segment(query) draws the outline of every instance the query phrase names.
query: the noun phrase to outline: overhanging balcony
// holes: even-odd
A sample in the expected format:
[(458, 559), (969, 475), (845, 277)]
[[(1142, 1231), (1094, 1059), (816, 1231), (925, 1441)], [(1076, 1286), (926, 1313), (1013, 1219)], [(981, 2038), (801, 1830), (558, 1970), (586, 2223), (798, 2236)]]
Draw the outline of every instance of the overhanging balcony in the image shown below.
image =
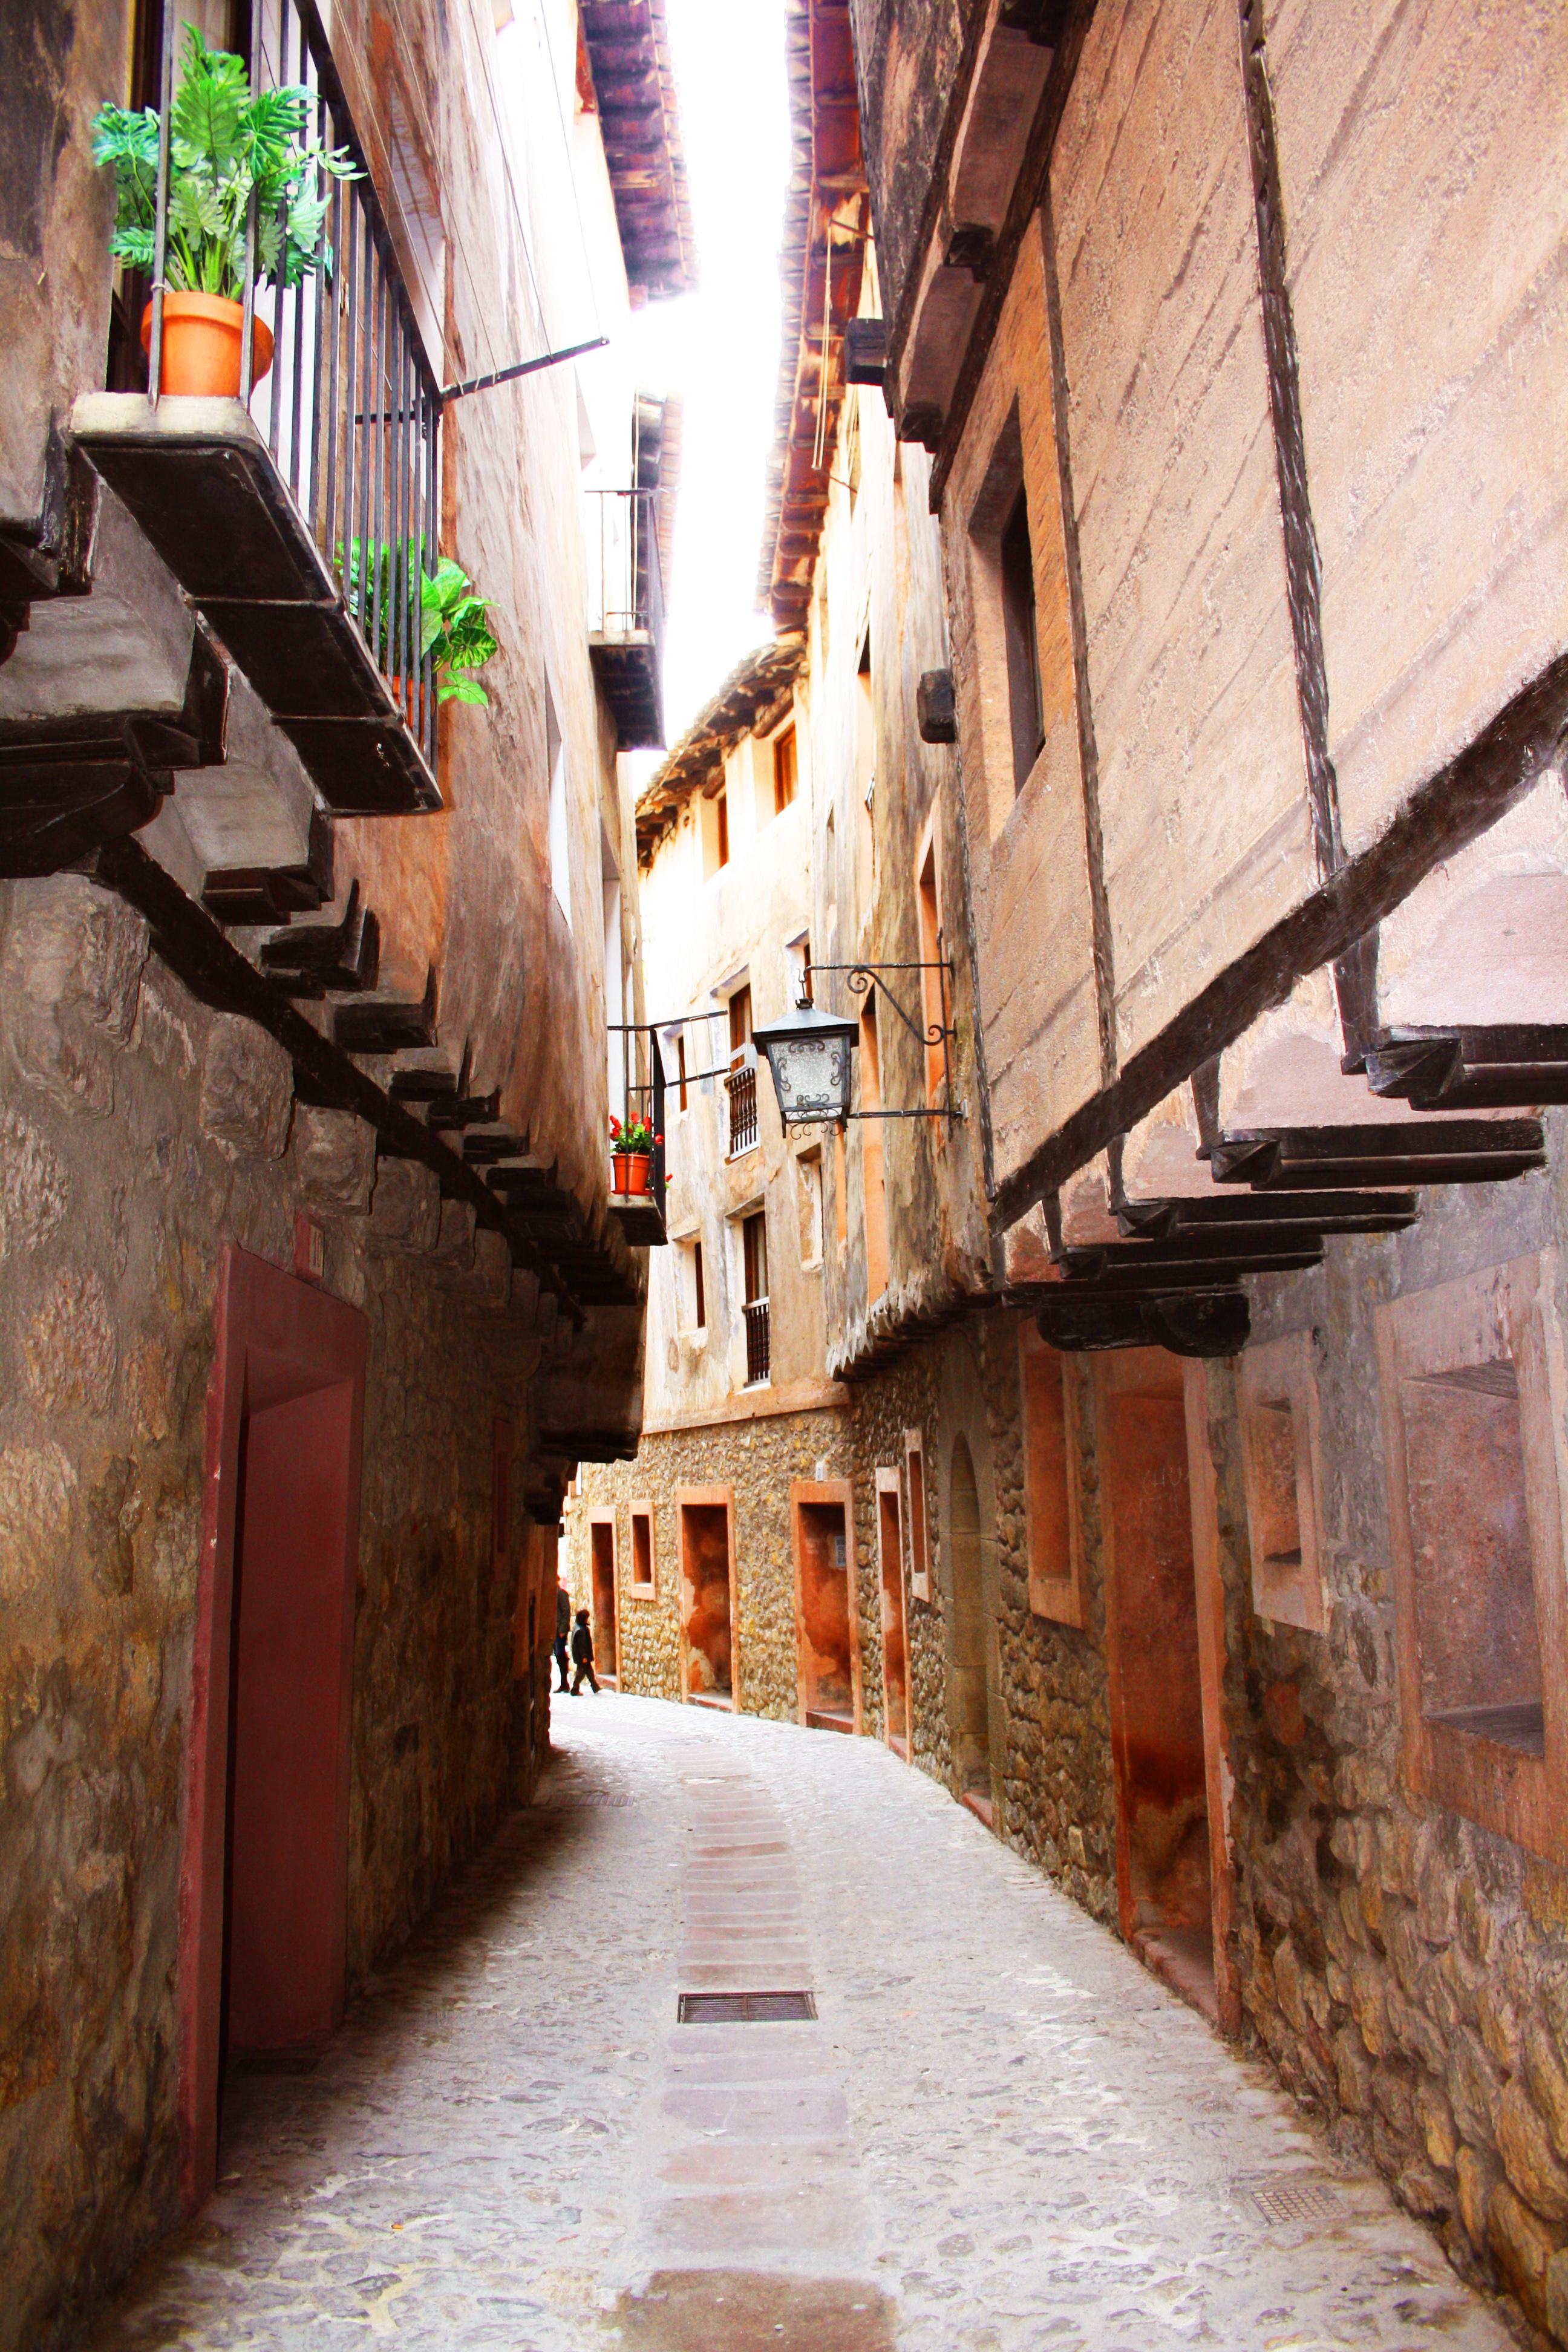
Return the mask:
[(441, 392), (428, 363), (400, 263), (345, 108), (315, 7), (280, 0), (275, 34), (251, 68), (258, 87), (280, 78), (310, 89), (310, 132), (330, 147), (348, 148), (363, 176), (330, 182), (321, 266), (292, 289), (252, 288), (247, 300), (247, 341), (268, 329), (274, 360), (249, 401), (148, 393), (92, 394), (78, 402), (70, 418), (73, 439), (121, 501), (295, 748), (329, 812), (350, 816), (436, 810), (437, 687), (431, 656), (420, 653), (420, 572), (435, 570), (438, 539)]
[(616, 725), (619, 751), (663, 746), (662, 668), (665, 627), (662, 574), (658, 532), (658, 491), (645, 489), (588, 490), (585, 525), (589, 603), (589, 646), (595, 675)]

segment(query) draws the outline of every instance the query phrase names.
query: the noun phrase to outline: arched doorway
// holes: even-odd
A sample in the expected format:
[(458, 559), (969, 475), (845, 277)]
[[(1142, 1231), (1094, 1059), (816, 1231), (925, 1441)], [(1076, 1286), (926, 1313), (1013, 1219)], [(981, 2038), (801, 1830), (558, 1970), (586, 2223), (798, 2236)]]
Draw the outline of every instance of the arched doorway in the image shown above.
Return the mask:
[(992, 1793), (990, 1718), (987, 1676), (980, 1497), (972, 1454), (966, 1439), (961, 1433), (954, 1442), (950, 1470), (949, 1549), (951, 1557), (950, 1711), (957, 1793), (989, 1814)]

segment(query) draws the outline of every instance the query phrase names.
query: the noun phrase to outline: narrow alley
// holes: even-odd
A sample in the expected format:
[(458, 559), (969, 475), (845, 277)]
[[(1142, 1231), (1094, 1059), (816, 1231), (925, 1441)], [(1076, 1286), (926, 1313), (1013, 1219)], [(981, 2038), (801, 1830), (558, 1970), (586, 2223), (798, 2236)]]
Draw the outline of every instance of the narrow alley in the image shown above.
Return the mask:
[[(626, 1697), (555, 1707), (561, 1752), (536, 1807), (519, 1812), (322, 2050), (247, 2074), (229, 2087), (218, 2195), (182, 2237), (151, 2257), (93, 2342), (94, 2352), (378, 2343), (538, 2352), (619, 2343), (650, 2352), (719, 2352), (775, 2341), (788, 2352), (1147, 2351), (1197, 2344), (1255, 2352), (1502, 2347), (1510, 2335), (1370, 2173), (1340, 2164), (1280, 2091), (931, 1781), (876, 1743)], [(814, 1994), (816, 2022), (679, 2023), (679, 1995), (790, 1989)]]

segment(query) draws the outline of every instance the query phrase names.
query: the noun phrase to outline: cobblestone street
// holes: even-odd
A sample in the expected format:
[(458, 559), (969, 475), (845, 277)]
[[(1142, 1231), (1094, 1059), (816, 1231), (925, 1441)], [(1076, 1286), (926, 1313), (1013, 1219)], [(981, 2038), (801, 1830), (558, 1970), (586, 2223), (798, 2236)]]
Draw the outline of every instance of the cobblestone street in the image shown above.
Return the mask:
[[(721, 2352), (774, 2344), (789, 2352), (1139, 2351), (1198, 2345), (1261, 2352), (1502, 2347), (1510, 2336), (1372, 2177), (1341, 2167), (1277, 2090), (929, 1780), (876, 1743), (610, 1696), (555, 1704), (560, 1757), (539, 1807), (517, 1817), (315, 2060), (248, 2074), (231, 2088), (219, 2195), (184, 2238), (153, 2257), (90, 2339), (95, 2352), (393, 2343), (448, 2352), (563, 2352), (619, 2343), (648, 2352)], [(677, 2023), (679, 1991), (812, 1989), (817, 2022)]]

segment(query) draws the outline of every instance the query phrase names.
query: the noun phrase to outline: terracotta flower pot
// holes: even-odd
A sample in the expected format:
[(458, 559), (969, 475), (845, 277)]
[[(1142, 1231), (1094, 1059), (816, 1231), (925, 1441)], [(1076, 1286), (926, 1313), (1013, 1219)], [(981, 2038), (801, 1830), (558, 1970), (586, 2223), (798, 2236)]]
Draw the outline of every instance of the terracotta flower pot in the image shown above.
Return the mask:
[[(239, 302), (198, 292), (166, 290), (163, 299), (163, 332), (160, 391), (172, 395), (239, 396), (243, 310)], [(252, 387), (269, 373), (275, 341), (270, 329), (259, 318), (253, 321)], [(144, 309), (141, 334), (143, 352), (151, 356), (153, 305), (150, 300)]]
[(632, 1189), (629, 1181), (629, 1173), (632, 1155), (626, 1152), (616, 1151), (612, 1153), (612, 1188), (616, 1192), (624, 1194)]
[(645, 1153), (632, 1153), (628, 1155), (628, 1181), (624, 1189), (634, 1194), (648, 1192), (651, 1187), (651, 1155)]

